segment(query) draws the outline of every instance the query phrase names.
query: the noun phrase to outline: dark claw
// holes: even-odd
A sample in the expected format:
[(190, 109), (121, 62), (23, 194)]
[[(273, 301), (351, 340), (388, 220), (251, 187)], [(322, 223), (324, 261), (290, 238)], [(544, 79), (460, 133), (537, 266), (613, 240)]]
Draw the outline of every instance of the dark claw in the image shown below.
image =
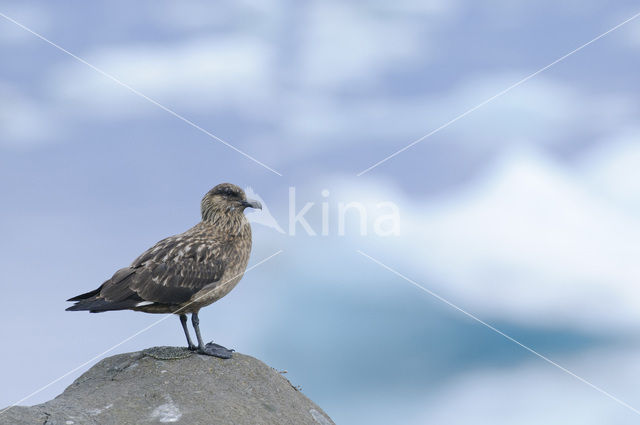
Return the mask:
[(205, 345), (202, 349), (198, 349), (198, 353), (202, 354), (216, 357), (224, 359), (228, 359), (232, 357), (233, 349), (228, 349), (218, 344), (211, 342)]

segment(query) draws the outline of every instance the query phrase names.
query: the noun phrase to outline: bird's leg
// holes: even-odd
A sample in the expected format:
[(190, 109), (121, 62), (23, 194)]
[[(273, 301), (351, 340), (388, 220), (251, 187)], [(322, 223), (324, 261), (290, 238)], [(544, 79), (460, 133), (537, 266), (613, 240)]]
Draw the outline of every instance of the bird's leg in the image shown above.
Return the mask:
[(204, 349), (204, 345), (199, 327), (199, 320), (198, 313), (194, 312), (191, 317), (192, 321), (192, 324), (196, 333), (196, 335), (198, 342), (198, 351), (202, 352)]
[(187, 325), (187, 315), (185, 314), (180, 314), (180, 319), (187, 341), (189, 350), (194, 351), (197, 349), (197, 346), (192, 342)]
[(198, 312), (192, 314), (192, 324), (195, 330), (198, 342), (198, 346), (197, 349), (198, 353), (208, 355), (225, 359), (231, 358), (233, 350), (228, 349), (220, 345), (211, 342), (205, 345), (201, 336), (199, 327), (199, 323)]

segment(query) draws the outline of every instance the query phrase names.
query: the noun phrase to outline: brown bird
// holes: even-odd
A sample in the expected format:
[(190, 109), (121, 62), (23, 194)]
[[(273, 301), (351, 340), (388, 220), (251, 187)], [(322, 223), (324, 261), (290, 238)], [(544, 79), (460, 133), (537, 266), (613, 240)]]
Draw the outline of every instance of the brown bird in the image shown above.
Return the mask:
[[(252, 241), (250, 225), (243, 212), (248, 207), (262, 209), (260, 202), (247, 199), (243, 189), (227, 182), (216, 186), (205, 195), (201, 202), (202, 221), (183, 233), (163, 239), (142, 254), (128, 267), (122, 268), (95, 290), (68, 299), (77, 303), (65, 310), (72, 311), (87, 310), (93, 313), (115, 310), (132, 310), (150, 313), (171, 313), (179, 315), (189, 348), (200, 353), (223, 358), (230, 358), (233, 351), (212, 342), (204, 344), (200, 333), (198, 313), (201, 308), (211, 304), (228, 294), (242, 278), (249, 259)], [(192, 342), (187, 325), (187, 313), (190, 313), (198, 344)]]

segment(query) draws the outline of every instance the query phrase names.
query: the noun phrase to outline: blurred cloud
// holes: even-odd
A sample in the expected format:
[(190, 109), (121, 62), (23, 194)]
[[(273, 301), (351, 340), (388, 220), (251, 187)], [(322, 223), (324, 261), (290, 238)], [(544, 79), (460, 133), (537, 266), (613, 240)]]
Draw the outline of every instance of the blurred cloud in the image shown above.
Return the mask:
[(561, 325), (592, 332), (623, 332), (640, 327), (640, 296), (637, 283), (640, 278), (640, 250), (635, 241), (640, 240), (640, 221), (625, 210), (612, 205), (592, 187), (557, 162), (536, 149), (517, 148), (502, 154), (484, 173), (467, 186), (443, 196), (426, 201), (407, 198), (389, 186), (354, 180), (343, 185), (335, 196), (360, 200), (371, 199), (370, 204), (392, 198), (401, 210), (401, 237), (382, 239), (372, 237), (350, 240), (355, 249), (361, 249), (395, 269), (419, 281), (427, 282), (429, 288), (480, 317), (512, 321), (549, 327)]
[[(471, 147), (509, 145), (515, 140), (531, 140), (540, 145), (547, 146), (564, 143), (571, 143), (575, 134), (599, 132), (633, 120), (637, 110), (637, 102), (625, 93), (611, 93), (604, 94), (590, 93), (568, 82), (542, 75), (536, 77), (474, 112), (446, 130), (454, 137), (464, 137), (470, 141), (466, 143)], [(483, 101), (500, 92), (530, 73), (526, 72), (519, 73), (512, 72), (504, 74), (494, 74), (474, 78), (465, 82), (440, 99), (434, 100), (425, 112), (425, 116), (431, 123), (434, 116), (443, 123)], [(455, 116), (450, 111), (456, 111)]]
[[(11, 18), (23, 23), (28, 23), (29, 26), (40, 31), (48, 31), (51, 27), (51, 20), (50, 16), (44, 8), (35, 5), (22, 2), (3, 2), (1, 12)], [(32, 43), (34, 40), (34, 36), (28, 32), (2, 17), (0, 17), (0, 46), (9, 47), (7, 46), (19, 47), (27, 43)]]
[[(251, 105), (262, 105), (271, 97), (272, 63), (273, 55), (268, 44), (254, 37), (226, 37), (191, 39), (181, 42), (145, 44), (131, 44), (124, 46), (103, 47), (82, 55), (85, 60), (146, 95), (161, 103), (187, 110), (213, 108), (240, 109), (249, 116), (257, 110)], [(82, 110), (96, 118), (107, 119), (144, 115), (157, 112), (153, 106), (138, 106), (136, 95), (69, 57), (65, 64), (58, 67), (54, 72), (49, 83), (49, 89), (59, 102), (70, 102), (76, 106), (76, 111)]]
[(228, 3), (222, 2), (213, 3), (208, 1), (197, 0), (184, 3), (163, 2), (155, 4), (150, 12), (155, 19), (164, 26), (178, 29), (196, 31), (214, 28), (225, 29), (230, 26), (252, 30), (262, 27), (269, 19), (285, 13), (284, 2), (276, 0), (240, 0)]
[[(445, 386), (438, 394), (424, 400), (423, 412), (403, 422), (410, 424), (487, 424), (496, 425), (556, 423), (590, 425), (610, 424), (619, 425), (637, 422), (637, 414), (565, 373), (545, 363), (532, 360), (525, 365), (497, 370), (479, 370), (458, 378)], [(559, 362), (586, 378), (591, 382), (638, 409), (639, 391), (633, 383), (640, 379), (640, 368), (637, 361), (639, 350), (635, 349), (593, 350), (581, 355), (563, 359)]]
[(580, 170), (584, 173), (584, 177), (609, 200), (628, 210), (631, 215), (638, 216), (640, 212), (640, 180), (637, 175), (640, 168), (640, 128), (630, 128), (598, 145), (598, 146), (582, 155), (578, 164)]
[[(538, 359), (530, 358), (521, 364), (498, 368), (479, 368), (460, 375), (425, 395), (409, 390), (390, 393), (368, 394), (355, 404), (355, 408), (340, 408), (339, 413), (351, 423), (388, 423), (401, 422), (408, 425), (443, 424), (510, 425), (514, 424), (533, 425), (544, 423), (560, 423), (570, 425), (599, 425), (605, 423), (615, 425), (624, 425), (637, 423), (637, 414), (631, 410), (562, 371)], [(640, 395), (633, 383), (640, 375), (640, 371), (635, 360), (640, 353), (637, 346), (626, 349), (591, 349), (576, 355), (563, 356), (557, 360), (564, 366), (576, 371), (590, 382), (637, 409)], [(389, 406), (384, 409), (371, 409), (380, 405)]]
[(493, 169), (460, 193), (423, 209), (421, 216), (409, 221), (409, 229), (421, 228), (422, 249), (415, 248), (413, 262), (421, 260), (427, 274), (440, 280), (448, 293), (455, 293), (455, 298), (476, 312), (550, 325), (563, 323), (580, 328), (607, 332), (613, 326), (625, 325), (637, 328), (640, 323), (637, 282), (640, 277), (640, 268), (636, 260), (640, 252), (634, 241), (640, 238), (640, 223), (634, 216), (614, 207), (558, 164), (538, 153), (516, 151), (502, 157)]
[(640, 47), (640, 26), (636, 25), (633, 25), (626, 29), (625, 33), (627, 36), (627, 42), (633, 47)]
[(28, 150), (38, 146), (49, 144), (60, 136), (60, 127), (56, 121), (56, 113), (48, 108), (46, 103), (31, 97), (17, 87), (0, 81), (0, 118), (0, 147), (8, 148), (14, 150)]
[[(424, 60), (429, 54), (423, 34), (423, 24), (418, 21), (408, 21), (402, 17), (379, 13), (376, 9), (361, 4), (330, 1), (329, 2), (312, 2), (305, 15), (304, 47), (301, 51), (300, 83), (305, 87), (317, 90), (329, 90), (371, 84), (384, 76), (384, 72), (394, 68), (403, 68), (417, 58)], [(436, 12), (441, 10), (435, 7)]]
[[(621, 93), (604, 94), (588, 93), (565, 82), (543, 76), (539, 76), (475, 111), (419, 144), (409, 152), (401, 154), (393, 161), (402, 161), (403, 156), (416, 154), (416, 150), (435, 144), (441, 149), (455, 150), (459, 156), (476, 155), (483, 152), (497, 152), (502, 148), (525, 143), (531, 143), (550, 148), (579, 145), (584, 142), (577, 135), (603, 134), (613, 128), (627, 125), (634, 120), (638, 110), (637, 103), (632, 97)], [(513, 73), (477, 76), (465, 81), (438, 95), (418, 93), (414, 96), (391, 97), (374, 93), (370, 98), (340, 99), (328, 96), (314, 96), (312, 100), (303, 96), (294, 98), (288, 120), (283, 125), (290, 136), (292, 155), (313, 155), (320, 150), (331, 149), (348, 141), (351, 145), (358, 143), (365, 148), (375, 142), (377, 146), (386, 146), (386, 155), (381, 154), (376, 161), (435, 129), (503, 90), (528, 73)], [(316, 119), (323, 116), (322, 125)]]

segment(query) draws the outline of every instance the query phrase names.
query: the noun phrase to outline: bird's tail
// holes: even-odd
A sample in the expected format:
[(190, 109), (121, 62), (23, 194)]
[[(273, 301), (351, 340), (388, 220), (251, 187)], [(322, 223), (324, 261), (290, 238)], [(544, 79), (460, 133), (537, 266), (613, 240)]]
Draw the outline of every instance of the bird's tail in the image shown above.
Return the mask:
[(144, 300), (134, 291), (129, 288), (125, 281), (133, 275), (134, 270), (130, 268), (125, 268), (116, 272), (112, 278), (104, 282), (101, 286), (94, 290), (78, 295), (67, 300), (76, 303), (72, 306), (67, 308), (66, 311), (88, 311), (94, 313), (107, 311), (131, 309)]
[(68, 302), (86, 300), (93, 297), (99, 293), (102, 288), (102, 285), (101, 287), (83, 294), (78, 295), (67, 300)]
[(90, 310), (89, 306), (85, 305), (82, 305), (82, 303), (77, 303), (65, 309), (65, 311), (83, 311)]
[(101, 289), (101, 286), (100, 288), (78, 295), (67, 300), (71, 302), (77, 302), (72, 306), (66, 308), (66, 311), (90, 311), (94, 310), (93, 306), (99, 307), (98, 299), (97, 299), (96, 295), (98, 295)]
[(129, 299), (118, 302), (113, 302), (100, 298), (92, 298), (78, 301), (72, 306), (66, 308), (66, 311), (87, 311), (94, 313), (109, 311), (130, 309), (135, 306), (139, 301)]

